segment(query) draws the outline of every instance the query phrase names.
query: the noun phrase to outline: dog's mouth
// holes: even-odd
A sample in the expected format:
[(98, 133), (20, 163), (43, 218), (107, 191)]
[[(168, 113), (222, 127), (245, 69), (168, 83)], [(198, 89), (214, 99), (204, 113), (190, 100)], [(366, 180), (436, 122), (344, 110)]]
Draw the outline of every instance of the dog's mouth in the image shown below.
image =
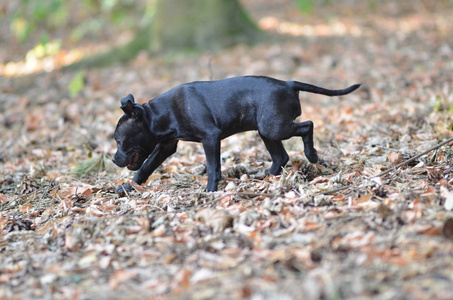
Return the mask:
[(130, 168), (133, 168), (134, 164), (135, 164), (139, 157), (139, 153), (138, 152), (134, 152), (131, 157), (127, 165), (127, 167), (129, 170), (133, 170)]

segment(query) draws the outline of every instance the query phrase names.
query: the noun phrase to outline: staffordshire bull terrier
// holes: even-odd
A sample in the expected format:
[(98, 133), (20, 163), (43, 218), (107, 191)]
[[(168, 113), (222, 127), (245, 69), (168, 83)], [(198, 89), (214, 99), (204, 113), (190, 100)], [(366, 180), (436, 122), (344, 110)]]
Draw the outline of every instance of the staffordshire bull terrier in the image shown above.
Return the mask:
[[(243, 131), (257, 130), (271, 156), (272, 162), (269, 173), (277, 176), (290, 159), (281, 141), (296, 136), (302, 137), (305, 155), (312, 164), (319, 160), (313, 144), (313, 121), (308, 121), (297, 123), (293, 121), (301, 114), (301, 107), (298, 95), (299, 91), (321, 94), (329, 96), (338, 96), (350, 93), (358, 88), (360, 83), (341, 90), (331, 90), (296, 81), (284, 81), (262, 76), (244, 76), (215, 81), (201, 81), (183, 84), (164, 93), (144, 104), (136, 104), (132, 95), (121, 99), (121, 105), (124, 115), (119, 119), (114, 135), (118, 149), (112, 161), (118, 166), (137, 171), (132, 180), (138, 184), (145, 183), (149, 176), (171, 155), (176, 152), (178, 140), (201, 142), (206, 156), (208, 181), (207, 191), (216, 191), (221, 177), (220, 140)], [(124, 189), (131, 190), (132, 186), (128, 184), (118, 188), (117, 193)]]

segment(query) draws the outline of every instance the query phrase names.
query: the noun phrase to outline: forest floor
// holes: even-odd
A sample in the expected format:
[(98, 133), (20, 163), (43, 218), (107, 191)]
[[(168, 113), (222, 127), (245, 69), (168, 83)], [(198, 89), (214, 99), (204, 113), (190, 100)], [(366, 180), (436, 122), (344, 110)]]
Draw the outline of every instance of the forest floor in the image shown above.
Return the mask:
[[(301, 15), (293, 1), (246, 0), (246, 8), (263, 29), (280, 33), (280, 38), (252, 46), (240, 45), (224, 51), (147, 57), (144, 53), (128, 64), (83, 71), (84, 87), (77, 96), (69, 96), (68, 85), (77, 73), (57, 71), (25, 76), (5, 76), (6, 67), (0, 67), (0, 167), (0, 298), (27, 299), (233, 299), (453, 299), (453, 143), (434, 147), (453, 136), (453, 39), (453, 6), (444, 0), (427, 4), (423, 1), (388, 1), (377, 7), (370, 7), (372, 1), (360, 1), (360, 5), (340, 5), (332, 3), (308, 16)], [(293, 138), (285, 142), (291, 158), (282, 175), (265, 177), (271, 159), (256, 131), (236, 135), (222, 141), (222, 180), (218, 192), (206, 193), (205, 157), (200, 144), (180, 142), (176, 153), (153, 174), (145, 185), (124, 196), (115, 195), (115, 187), (130, 180), (134, 173), (113, 166), (108, 159), (117, 151), (112, 132), (121, 114), (119, 99), (130, 93), (142, 103), (181, 83), (253, 74), (302, 81), (330, 88), (343, 88), (355, 83), (362, 83), (362, 87), (352, 94), (339, 98), (300, 93), (303, 115), (299, 119), (314, 121), (315, 146), (321, 157), (321, 163), (312, 165), (305, 159), (301, 138)], [(94, 165), (94, 159), (106, 165), (86, 175), (77, 175), (78, 166)], [(409, 163), (404, 162), (429, 149), (433, 149)], [(5, 46), (1, 54), (16, 54)]]

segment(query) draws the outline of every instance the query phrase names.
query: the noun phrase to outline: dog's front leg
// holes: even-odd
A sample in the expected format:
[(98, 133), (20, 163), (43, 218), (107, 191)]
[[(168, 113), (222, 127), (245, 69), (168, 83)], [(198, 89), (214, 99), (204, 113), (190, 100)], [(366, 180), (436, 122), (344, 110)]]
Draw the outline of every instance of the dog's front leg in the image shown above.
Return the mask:
[[(154, 150), (145, 161), (140, 168), (135, 174), (132, 180), (138, 184), (144, 183), (148, 178), (163, 162), (167, 158), (171, 155), (176, 152), (177, 146), (177, 140), (164, 143), (160, 143), (156, 146)], [(122, 193), (124, 189), (128, 192), (133, 189), (130, 183), (120, 186), (116, 189), (116, 193)]]
[(212, 192), (217, 190), (218, 184), (221, 178), (221, 172), (220, 151), (220, 139), (212, 139), (208, 140), (201, 141), (205, 152), (207, 164), (207, 172), (208, 176), (207, 191)]
[(159, 143), (154, 150), (135, 174), (133, 178), (133, 181), (139, 184), (145, 183), (148, 178), (168, 157), (176, 152), (178, 140), (172, 140), (172, 141), (164, 142)]

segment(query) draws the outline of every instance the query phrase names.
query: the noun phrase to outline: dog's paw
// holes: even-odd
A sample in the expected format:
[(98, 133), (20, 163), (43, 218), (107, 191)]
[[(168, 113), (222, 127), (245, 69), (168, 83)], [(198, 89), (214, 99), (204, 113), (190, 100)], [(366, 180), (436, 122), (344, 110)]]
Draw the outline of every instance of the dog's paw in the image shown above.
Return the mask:
[(317, 163), (319, 159), (317, 153), (316, 149), (312, 149), (311, 151), (307, 153), (306, 151), (305, 154), (310, 163)]
[(129, 192), (133, 190), (133, 188), (130, 183), (126, 183), (125, 185), (121, 185), (117, 187), (116, 192), (120, 196), (124, 196), (126, 192)]

